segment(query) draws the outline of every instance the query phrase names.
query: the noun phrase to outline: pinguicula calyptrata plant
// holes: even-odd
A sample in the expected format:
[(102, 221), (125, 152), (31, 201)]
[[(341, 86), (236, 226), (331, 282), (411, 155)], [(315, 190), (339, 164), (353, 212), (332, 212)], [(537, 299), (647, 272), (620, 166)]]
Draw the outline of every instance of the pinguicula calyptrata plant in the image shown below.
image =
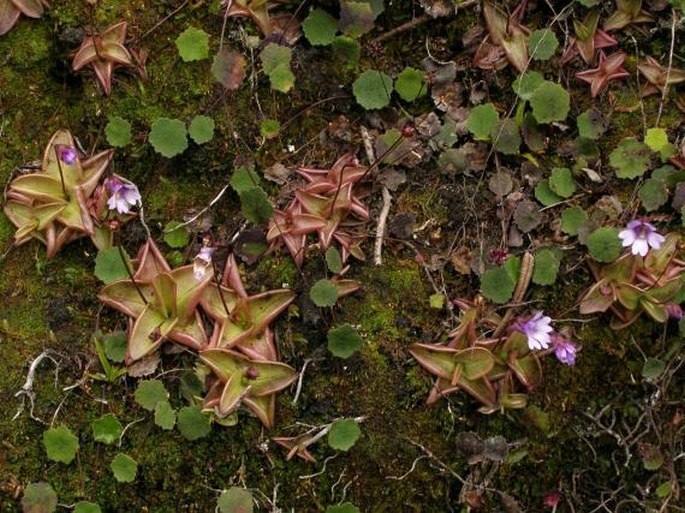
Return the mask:
[(307, 180), (307, 186), (295, 189), (295, 197), (284, 210), (275, 210), (269, 225), (267, 240), (272, 243), (283, 242), (290, 252), (298, 266), (302, 265), (308, 244), (307, 236), (314, 233), (318, 235), (320, 247), (324, 250), (328, 249), (335, 240), (341, 245), (343, 263), (351, 255), (363, 260), (364, 255), (359, 246), (360, 238), (348, 229), (356, 223), (351, 219), (351, 215), (362, 221), (369, 218), (368, 210), (361, 200), (362, 196), (358, 190), (359, 182), (367, 175), (368, 167), (360, 165), (354, 154), (346, 154), (335, 162), (330, 169), (299, 168), (297, 172)]
[[(234, 258), (231, 254), (226, 262), (221, 283), (216, 282), (213, 260), (214, 248), (204, 245), (190, 264), (172, 270), (151, 238), (141, 248), (132, 263), (131, 276), (127, 279), (116, 281), (105, 286), (98, 296), (100, 300), (128, 316), (129, 324), (126, 360), (128, 365), (156, 352), (165, 341), (178, 343), (199, 354), (200, 359), (215, 373), (208, 381), (208, 392), (203, 406), (221, 418), (231, 414), (241, 403), (251, 409), (267, 427), (274, 424), (275, 393), (289, 385), (298, 375), (292, 368), (279, 362), (273, 335), (268, 326), (273, 319), (288, 306), (295, 295), (288, 289), (268, 291), (250, 297), (245, 290)], [(211, 338), (206, 335), (211, 327)]]
[[(15, 236), (15, 244), (20, 245), (34, 237), (46, 245), (48, 258), (54, 256), (62, 246), (80, 237), (89, 236), (99, 250), (111, 247), (113, 231), (136, 215), (129, 210), (132, 206), (140, 204), (140, 197), (135, 186), (123, 178), (115, 177), (106, 179), (103, 185), (100, 181), (114, 156), (114, 150), (107, 150), (87, 158), (80, 156), (71, 133), (61, 129), (52, 136), (44, 153), (40, 171), (18, 176), (11, 181), (5, 192), (4, 212), (17, 229)], [(117, 179), (122, 185), (115, 193), (108, 185)], [(126, 187), (126, 200), (118, 197), (123, 193), (121, 187)], [(122, 201), (127, 205), (124, 209)]]
[(615, 315), (611, 321), (611, 325), (615, 330), (630, 325), (644, 312), (658, 322), (665, 323), (680, 301), (676, 298), (683, 293), (683, 273), (685, 269), (685, 257), (680, 236), (674, 233), (662, 236), (651, 223), (644, 219), (637, 219), (630, 222), (619, 234), (623, 246), (630, 249), (614, 262), (603, 266), (591, 263), (590, 268), (597, 283), (590, 288), (581, 299), (580, 312), (586, 314), (604, 312), (610, 309)]
[(3, 9), (0, 9), (0, 37), (8, 32), (16, 23), (22, 14), (23, 15), (32, 18), (40, 18), (44, 11), (49, 5), (47, 1), (43, 0), (4, 0), (0, 5)]
[(550, 324), (552, 319), (540, 312), (510, 321), (486, 307), (482, 296), (472, 302), (461, 300), (456, 301), (461, 310), (458, 327), (449, 334), (448, 344), (412, 344), (410, 351), (420, 365), (437, 377), (426, 403), (432, 404), (445, 395), (462, 390), (482, 403), (479, 411), (487, 414), (506, 409), (524, 408), (528, 402), (528, 395), (517, 391), (517, 382), (529, 392), (541, 383), (543, 375), (540, 357), (553, 351), (559, 361), (567, 365), (574, 365), (577, 345), (554, 331)]

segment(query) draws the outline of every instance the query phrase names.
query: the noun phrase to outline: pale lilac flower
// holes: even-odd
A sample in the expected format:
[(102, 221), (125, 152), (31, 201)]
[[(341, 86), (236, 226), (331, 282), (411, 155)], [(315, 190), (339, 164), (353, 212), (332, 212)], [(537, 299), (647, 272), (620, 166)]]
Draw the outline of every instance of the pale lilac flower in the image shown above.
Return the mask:
[(558, 334), (554, 333), (552, 336), (552, 344), (554, 348), (555, 355), (561, 363), (571, 366), (575, 364), (577, 348), (575, 344), (569, 340)]
[(551, 340), (550, 334), (554, 329), (550, 326), (551, 318), (543, 315), (542, 311), (537, 311), (531, 318), (526, 321), (517, 321), (514, 325), (513, 329), (526, 335), (528, 341), (528, 345), (531, 350), (539, 350), (548, 348)]
[(668, 303), (664, 305), (668, 313), (669, 317), (676, 320), (680, 320), (683, 316), (683, 311), (682, 307), (678, 304), (674, 303)]
[(77, 151), (73, 147), (64, 145), (56, 145), (57, 152), (59, 159), (67, 165), (71, 165), (75, 162), (78, 157)]
[(137, 205), (141, 206), (141, 196), (137, 188), (133, 183), (126, 181), (116, 175), (114, 175), (106, 180), (105, 185), (109, 194), (107, 205), (110, 210), (115, 210), (120, 214), (126, 214), (130, 212), (130, 208)]
[(629, 222), (626, 228), (619, 233), (619, 237), (622, 241), (623, 247), (631, 246), (631, 251), (633, 255), (646, 256), (650, 248), (655, 249), (659, 249), (665, 240), (665, 237), (657, 232), (655, 227), (644, 219), (637, 219)]
[(195, 257), (193, 261), (193, 273), (195, 281), (199, 281), (203, 279), (209, 266), (211, 265), (213, 252), (215, 251), (215, 248), (205, 246), (201, 248), (199, 252)]

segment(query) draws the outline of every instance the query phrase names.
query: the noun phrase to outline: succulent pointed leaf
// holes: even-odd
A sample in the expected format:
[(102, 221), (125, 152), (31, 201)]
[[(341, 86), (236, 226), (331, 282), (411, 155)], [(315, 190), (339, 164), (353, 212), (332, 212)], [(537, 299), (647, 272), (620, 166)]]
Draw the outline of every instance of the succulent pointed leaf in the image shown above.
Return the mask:
[(162, 273), (155, 277), (152, 283), (155, 294), (155, 304), (157, 309), (167, 318), (175, 318), (177, 315), (177, 304), (176, 300), (177, 294), (177, 289), (175, 281), (169, 273)]
[(473, 380), (469, 380), (462, 376), (458, 384), (458, 387), (486, 406), (492, 408), (496, 407), (497, 403), (497, 399), (495, 390), (491, 383), (485, 378), (481, 378)]
[(286, 308), (294, 300), (295, 295), (291, 290), (285, 289), (281, 289), (267, 292), (248, 298), (248, 307), (250, 311), (251, 322), (256, 331), (261, 331)]
[(102, 48), (102, 57), (103, 57), (116, 63), (124, 65), (132, 65), (132, 60), (129, 51), (120, 43), (113, 41), (103, 41)]
[(44, 12), (44, 8), (41, 0), (13, 0), (16, 7), (25, 15), (29, 17), (35, 18), (39, 18)]
[(214, 319), (226, 319), (230, 317), (230, 313), (235, 307), (238, 297), (236, 293), (232, 290), (222, 286), (220, 293), (217, 285), (210, 283), (204, 290), (200, 300), (200, 304), (205, 311)]
[(153, 309), (148, 305), (143, 310), (140, 315), (133, 324), (129, 334), (126, 362), (129, 364), (141, 358), (150, 354), (158, 348), (163, 341), (164, 337), (162, 333), (164, 326), (169, 320), (159, 312)]
[(459, 351), (445, 346), (415, 343), (411, 345), (409, 351), (419, 363), (420, 365), (433, 374), (444, 379), (451, 381), (454, 373), (456, 364), (455, 359), (455, 355)]
[(167, 334), (168, 338), (172, 340), (188, 347), (196, 351), (202, 350), (206, 348), (208, 342), (206, 332), (205, 332), (199, 312), (195, 311), (193, 316), (189, 319), (184, 321), (177, 318), (171, 331)]
[(8, 32), (16, 23), (21, 14), (21, 12), (14, 4), (12, 0), (0, 0), (0, 36), (1, 36)]
[(658, 303), (652, 301), (648, 298), (640, 298), (640, 305), (649, 316), (656, 321), (660, 323), (665, 323), (668, 319), (668, 312), (664, 306)]
[(134, 277), (138, 283), (151, 283), (158, 274), (171, 271), (169, 265), (164, 258), (152, 239), (148, 239), (144, 245), (140, 249), (136, 259), (136, 271)]
[(275, 395), (269, 395), (265, 396), (257, 396), (259, 397), (249, 396), (245, 397), (243, 402), (260, 420), (266, 428), (271, 428), (274, 426), (275, 412)]
[(466, 379), (471, 380), (475, 380), (486, 375), (491, 371), (495, 364), (494, 358), (491, 352), (487, 349), (480, 347), (473, 347), (457, 352), (454, 356), (454, 361), (463, 366), (463, 374)]
[(121, 280), (109, 284), (102, 288), (97, 299), (130, 317), (136, 318), (140, 316), (147, 305), (140, 296), (139, 289), (149, 303), (154, 299), (154, 293), (153, 288), (149, 285), (138, 283), (138, 288), (129, 280)]
[(604, 312), (609, 309), (616, 299), (616, 292), (612, 286), (605, 280), (601, 280), (601, 281), (592, 286), (589, 291), (585, 294), (581, 300), (579, 308), (580, 313), (584, 315), (595, 313)]
[(541, 365), (536, 355), (530, 352), (527, 356), (520, 358), (510, 358), (508, 365), (522, 384), (529, 390), (531, 390), (539, 385), (542, 381), (542, 377), (543, 377)]
[(196, 308), (200, 302), (204, 289), (208, 286), (213, 277), (213, 267), (210, 267), (198, 281), (195, 278), (192, 264), (173, 270), (170, 274), (176, 284), (177, 290), (177, 294), (176, 298), (179, 318), (184, 322), (192, 317)]
[(67, 201), (59, 178), (56, 179), (46, 174), (39, 174), (35, 173), (18, 177), (11, 182), (11, 187), (16, 191), (37, 200), (50, 202), (61, 201)]

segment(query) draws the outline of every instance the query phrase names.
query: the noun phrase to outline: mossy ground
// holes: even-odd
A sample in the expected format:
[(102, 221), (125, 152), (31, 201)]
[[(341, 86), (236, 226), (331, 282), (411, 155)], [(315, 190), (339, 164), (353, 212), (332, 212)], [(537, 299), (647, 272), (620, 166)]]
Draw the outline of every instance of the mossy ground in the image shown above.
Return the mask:
[[(100, 313), (96, 295), (99, 285), (93, 274), (95, 250), (86, 238), (72, 244), (49, 262), (35, 242), (13, 249), (1, 263), (0, 394), (0, 511), (17, 511), (21, 486), (48, 480), (64, 505), (90, 499), (108, 512), (214, 512), (218, 491), (234, 484), (251, 488), (264, 511), (274, 496), (283, 511), (321, 511), (345, 498), (367, 512), (435, 512), (459, 510), (461, 482), (424, 454), (413, 442), (428, 448), (436, 458), (465, 478), (488, 470), (481, 466), (469, 467), (454, 449), (457, 432), (474, 431), (484, 438), (500, 434), (519, 447), (520, 460), (496, 466), (484, 486), (513, 495), (527, 511), (540, 511), (542, 494), (558, 487), (570, 491), (575, 478), (588, 487), (575, 493), (585, 498), (614, 488), (619, 481), (611, 459), (624, 453), (609, 435), (593, 437), (585, 416), (609, 405), (629, 422), (655, 389), (640, 379), (641, 351), (658, 356), (676, 336), (671, 332), (663, 342), (661, 327), (644, 321), (627, 332), (613, 333), (603, 321), (577, 324), (576, 337), (585, 344), (576, 367), (566, 368), (546, 360), (547, 381), (530, 398), (547, 416), (545, 430), (532, 411), (482, 416), (468, 396), (456, 394), (429, 408), (423, 405), (433, 380), (407, 354), (410, 343), (443, 340), (455, 321), (446, 310), (430, 309), (428, 296), (435, 293), (421, 262), (442, 255), (457, 235), (464, 244), (499, 237), (499, 222), (478, 204), (491, 201), (490, 194), (427, 166), (409, 171), (407, 185), (396, 193), (396, 208), (428, 226), (415, 241), (386, 240), (383, 266), (354, 262), (348, 275), (363, 283), (363, 291), (342, 300), (333, 311), (313, 311), (305, 296), (311, 283), (326, 275), (322, 255), (313, 254), (301, 274), (284, 253), (273, 253), (254, 266), (241, 266), (249, 289), (255, 292), (289, 283), (302, 297), (276, 325), (282, 358), (296, 368), (311, 358), (298, 403), (292, 406), (292, 393), (279, 394), (276, 430), (265, 431), (256, 419), (241, 411), (237, 427), (214, 426), (209, 437), (190, 443), (177, 432), (163, 432), (133, 400), (134, 378), (107, 385), (88, 376), (99, 369), (91, 338), (97, 321), (103, 329), (121, 328), (124, 320), (107, 309)], [(375, 67), (394, 74), (407, 64), (420, 69), (426, 35), (432, 35), (435, 57), (451, 59), (465, 29), (481, 22), (473, 10), (452, 20), (430, 22), (386, 43), (380, 55), (365, 48), (360, 67), (351, 70), (332, 64), (325, 49), (296, 49), (293, 67), (298, 82), (289, 96), (271, 91), (265, 78), (255, 73), (239, 91), (226, 94), (211, 80), (209, 59), (186, 64), (178, 57), (173, 40), (190, 24), (210, 33), (212, 54), (218, 49), (223, 18), (217, 3), (117, 1), (96, 3), (56, 0), (41, 21), (23, 18), (0, 42), (0, 120), (0, 180), (6, 184), (17, 167), (38, 160), (51, 133), (68, 127), (88, 150), (106, 148), (103, 130), (109, 116), (119, 116), (133, 123), (134, 142), (115, 156), (114, 170), (139, 184), (147, 209), (148, 223), (160, 240), (163, 225), (204, 207), (230, 178), (235, 157), (251, 156), (260, 170), (273, 163), (327, 165), (347, 147), (328, 143), (322, 137), (329, 123), (342, 114), (352, 119), (354, 149), (359, 142), (355, 123), (379, 123), (372, 115), (366, 117), (349, 96), (332, 100), (302, 114), (275, 140), (262, 142), (257, 125), (265, 116), (284, 123), (313, 102), (341, 94), (362, 68)], [(116, 71), (111, 97), (102, 96), (90, 72), (74, 74), (69, 68), (72, 29), (105, 27), (122, 19), (129, 21), (129, 40), (150, 50), (147, 83), (125, 69)], [(323, 441), (311, 448), (318, 464), (285, 460), (285, 452), (268, 439), (273, 435), (303, 431), (296, 421), (316, 426), (341, 416), (365, 416), (361, 439), (351, 450), (327, 461), (326, 471), (310, 478), (334, 452)], [(191, 148), (172, 160), (161, 158), (144, 139), (152, 121), (162, 116), (189, 121), (195, 114), (210, 114), (218, 125), (213, 142)], [(535, 287), (535, 298), (548, 312), (572, 314), (577, 298), (591, 280), (577, 265), (577, 247), (562, 264), (573, 271), (552, 288)], [(47, 461), (41, 437), (48, 425), (66, 425), (79, 435), (78, 458), (69, 465)], [(337, 360), (324, 350), (327, 327), (347, 322), (358, 327), (365, 344), (350, 360)], [(110, 411), (129, 427), (120, 448), (94, 443), (90, 422)], [(438, 265), (431, 274), (452, 298), (475, 295), (478, 279), (460, 275), (448, 265)], [(239, 199), (230, 191), (212, 211), (217, 231), (232, 234), (241, 223)], [(47, 348), (59, 365), (44, 360), (36, 374), (34, 420), (28, 403), (15, 420), (29, 363)], [(610, 135), (600, 143), (603, 153), (642, 124), (640, 109), (615, 114)], [(119, 450), (138, 460), (139, 476), (133, 484), (117, 484), (108, 465)], [(188, 354), (165, 359), (162, 376), (178, 407), (178, 369), (195, 365)], [(389, 29), (413, 17), (414, 2), (395, 2), (377, 24)], [(636, 458), (621, 471), (635, 490), (652, 479)], [(245, 52), (237, 26), (250, 24), (229, 20), (225, 44)], [(662, 126), (676, 129), (682, 118), (671, 103), (665, 108)], [(12, 245), (13, 227), (0, 215), (0, 248)], [(132, 255), (143, 235), (128, 227), (121, 237)], [(428, 98), (406, 108), (416, 115), (432, 108)], [(682, 398), (682, 376), (668, 388), (669, 398)], [(498, 493), (487, 494), (489, 510), (500, 511)], [(635, 104), (628, 87), (617, 87), (626, 105)], [(644, 106), (650, 117), (658, 110), (658, 99), (649, 99)], [(503, 85), (495, 100), (503, 105), (512, 98)], [(589, 105), (585, 99), (573, 108), (576, 115)], [(293, 156), (284, 150), (290, 143), (300, 150)], [(269, 185), (278, 202), (279, 188)], [(363, 246), (370, 255), (372, 240)]]

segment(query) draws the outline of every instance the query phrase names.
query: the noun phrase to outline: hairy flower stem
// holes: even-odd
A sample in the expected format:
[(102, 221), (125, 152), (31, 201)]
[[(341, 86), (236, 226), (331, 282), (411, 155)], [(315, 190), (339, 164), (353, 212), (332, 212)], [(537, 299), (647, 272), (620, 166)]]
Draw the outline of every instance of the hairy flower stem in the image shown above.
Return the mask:
[(214, 279), (215, 279), (220, 299), (227, 315), (230, 318), (231, 315), (228, 307), (224, 297), (216, 267), (214, 260), (211, 260), (214, 275)]
[(118, 245), (117, 248), (122, 262), (130, 279), (143, 302), (144, 302), (147, 306), (148, 302), (139, 286), (136, 281), (133, 274), (132, 270), (130, 269), (121, 245)]
[(56, 147), (54, 147), (54, 149), (58, 166), (58, 170), (59, 172), (62, 190), (65, 196), (68, 200), (68, 197), (64, 179), (60, 156), (58, 151)]
[[(522, 258), (520, 273), (518, 282), (512, 297), (512, 302), (516, 304), (522, 301), (530, 283), (534, 266), (534, 258), (530, 252), (525, 252)], [(508, 308), (498, 327), (493, 334), (493, 337), (500, 337), (513, 317), (516, 306), (513, 306)]]

